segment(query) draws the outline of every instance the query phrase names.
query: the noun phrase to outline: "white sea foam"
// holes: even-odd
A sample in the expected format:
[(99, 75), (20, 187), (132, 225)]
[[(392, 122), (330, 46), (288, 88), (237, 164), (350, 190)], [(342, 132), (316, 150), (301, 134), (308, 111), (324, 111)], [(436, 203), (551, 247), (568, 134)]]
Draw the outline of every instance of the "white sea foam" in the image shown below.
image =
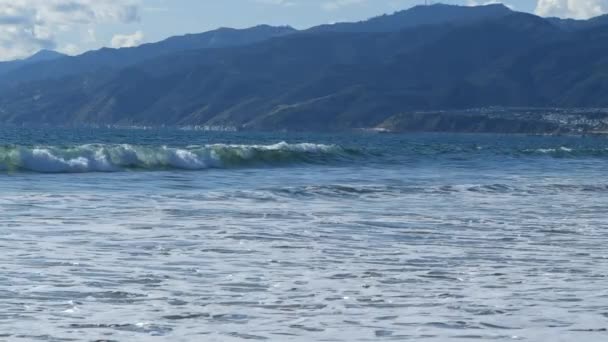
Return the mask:
[(603, 153), (607, 151), (602, 149), (594, 150), (579, 150), (572, 148), (562, 146), (558, 148), (546, 148), (530, 149), (526, 149), (525, 152), (529, 153), (552, 154), (557, 154), (559, 153), (564, 154), (577, 153), (582, 154), (586, 154)]
[(21, 148), (18, 152), (17, 166), (31, 171), (42, 172), (75, 172), (98, 171), (115, 171), (116, 169), (110, 162), (102, 150), (86, 150), (83, 155), (70, 157), (71, 156), (63, 156), (55, 151), (45, 148), (35, 148), (31, 149)]

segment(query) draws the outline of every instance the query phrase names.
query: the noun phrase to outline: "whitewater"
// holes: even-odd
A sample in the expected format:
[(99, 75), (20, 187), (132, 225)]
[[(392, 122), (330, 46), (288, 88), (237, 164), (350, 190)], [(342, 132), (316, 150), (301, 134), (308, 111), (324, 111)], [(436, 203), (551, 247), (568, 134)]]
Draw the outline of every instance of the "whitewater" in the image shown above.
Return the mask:
[(426, 341), (574, 341), (607, 341), (608, 312), (608, 254), (605, 247), (608, 242), (608, 140), (603, 137), (422, 134), (401, 135), (356, 133), (314, 134), (204, 132), (163, 129), (133, 130), (125, 129), (5, 128), (0, 128), (0, 247), (3, 262), (0, 277), (0, 341)]

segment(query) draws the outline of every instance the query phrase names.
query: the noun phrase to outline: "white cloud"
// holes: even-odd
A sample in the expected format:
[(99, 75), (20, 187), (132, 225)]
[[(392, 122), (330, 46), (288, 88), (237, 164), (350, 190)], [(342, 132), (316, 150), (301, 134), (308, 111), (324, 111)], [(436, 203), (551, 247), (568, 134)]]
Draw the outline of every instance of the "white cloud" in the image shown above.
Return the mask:
[(514, 8), (513, 6), (509, 4), (499, 0), (468, 0), (467, 3), (468, 6), (480, 6), (496, 4), (502, 4), (509, 8), (513, 10)]
[(74, 44), (69, 43), (56, 49), (59, 52), (69, 55), (75, 55), (80, 51), (78, 47)]
[(289, 6), (293, 6), (296, 4), (295, 3), (289, 0), (254, 0), (254, 2), (270, 5)]
[[(0, 60), (9, 60), (24, 57), (42, 49), (54, 49), (58, 47), (55, 38), (56, 33), (68, 31), (80, 25), (91, 25), (100, 23), (115, 22), (129, 23), (139, 20), (139, 7), (135, 0), (0, 0)], [(73, 44), (67, 44), (59, 49), (71, 52), (75, 51)]]
[(585, 19), (608, 13), (608, 0), (538, 0), (538, 4), (536, 9), (536, 13), (541, 16), (550, 17), (564, 17), (581, 19)]
[(144, 35), (142, 31), (137, 31), (132, 34), (120, 34), (114, 35), (111, 41), (111, 46), (114, 48), (119, 48), (134, 47), (140, 45), (144, 38)]
[(331, 1), (327, 1), (321, 4), (321, 8), (324, 10), (329, 11), (334, 11), (344, 7), (363, 3), (367, 1), (368, 0), (333, 0)]
[(85, 35), (84, 34), (83, 40), (88, 43), (93, 43), (97, 42), (97, 37), (96, 32), (94, 28), (88, 28)]

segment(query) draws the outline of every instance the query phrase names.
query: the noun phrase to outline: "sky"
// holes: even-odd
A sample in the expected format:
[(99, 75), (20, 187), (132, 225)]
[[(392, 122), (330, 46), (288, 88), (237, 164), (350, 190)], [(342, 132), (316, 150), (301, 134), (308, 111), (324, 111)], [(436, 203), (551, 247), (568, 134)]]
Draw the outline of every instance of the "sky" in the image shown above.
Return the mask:
[[(0, 0), (0, 61), (24, 58), (42, 49), (50, 49), (73, 55), (103, 47), (128, 47), (161, 40), (174, 35), (203, 32), (220, 27), (245, 28), (259, 24), (288, 25), (301, 29), (321, 24), (345, 21), (356, 21), (386, 13), (390, 13), (424, 3), (424, 0)], [(608, 0), (444, 0), (435, 2), (469, 6), (500, 2), (518, 11), (524, 11), (544, 16), (584, 19), (608, 13)]]

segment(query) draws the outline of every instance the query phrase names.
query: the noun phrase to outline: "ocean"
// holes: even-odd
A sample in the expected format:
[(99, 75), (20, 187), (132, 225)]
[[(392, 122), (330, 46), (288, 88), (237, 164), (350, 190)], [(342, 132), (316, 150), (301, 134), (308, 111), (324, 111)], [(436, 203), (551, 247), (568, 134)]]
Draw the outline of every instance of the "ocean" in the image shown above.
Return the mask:
[(527, 341), (608, 341), (608, 138), (562, 136), (338, 133), (334, 134), (209, 132), (168, 129), (77, 129), (0, 127), (0, 341), (408, 341), (522, 340)]

